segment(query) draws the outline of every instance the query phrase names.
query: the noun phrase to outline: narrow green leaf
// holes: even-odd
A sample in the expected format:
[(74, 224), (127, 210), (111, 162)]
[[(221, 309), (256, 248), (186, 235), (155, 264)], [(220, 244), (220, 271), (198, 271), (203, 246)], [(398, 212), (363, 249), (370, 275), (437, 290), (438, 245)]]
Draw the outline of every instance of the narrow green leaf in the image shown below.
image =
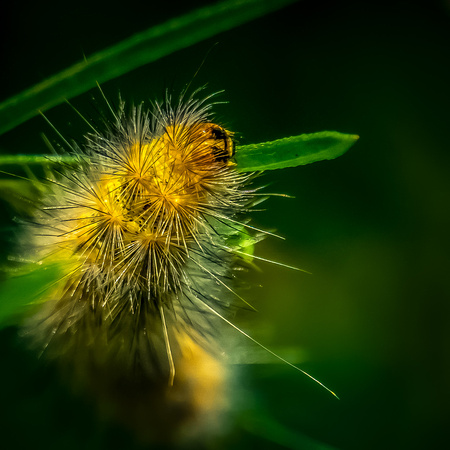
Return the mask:
[(68, 155), (40, 155), (36, 154), (32, 155), (20, 154), (15, 155), (0, 155), (0, 166), (7, 165), (44, 165), (64, 163), (66, 164), (79, 163), (80, 159), (74, 156)]
[(31, 265), (17, 274), (13, 274), (1, 283), (0, 288), (0, 328), (10, 325), (16, 322), (18, 317), (26, 312), (27, 307), (39, 301), (43, 293), (57, 282), (63, 275), (61, 264), (57, 263), (42, 265)]
[[(315, 162), (334, 159), (346, 152), (359, 138), (360, 136), (332, 131), (324, 131), (285, 138), (273, 141), (256, 144), (252, 144), (238, 147), (234, 159), (237, 165), (237, 170), (244, 172), (249, 171), (258, 171), (279, 169), (309, 164)], [(57, 156), (51, 155), (1, 155), (0, 160), (0, 166), (5, 165), (23, 164), (30, 165), (39, 165), (64, 163), (68, 164), (79, 163), (79, 159), (70, 155)]]
[(0, 104), (0, 135), (36, 115), (40, 111), (44, 111), (88, 90), (98, 83), (102, 83), (124, 74), (143, 65), (157, 60), (176, 51), (194, 44), (292, 3), (297, 0), (228, 0), (198, 9), (137, 34), (117, 44), (97, 53), (11, 98)]
[[(332, 131), (324, 131), (315, 133), (307, 134), (256, 144), (252, 144), (238, 147), (234, 159), (237, 165), (237, 170), (244, 172), (249, 171), (258, 171), (280, 169), (313, 163), (318, 161), (334, 159), (346, 152), (359, 138), (360, 136)], [(78, 163), (79, 159), (70, 155), (58, 156), (34, 155), (2, 155), (0, 159), (0, 166), (18, 164), (35, 165), (66, 163)]]
[(258, 409), (248, 410), (239, 416), (239, 424), (241, 428), (250, 433), (284, 448), (294, 450), (336, 450), (336, 448), (324, 443), (317, 441), (298, 431), (294, 431), (288, 428), (279, 422), (266, 411), (262, 405), (258, 405)]
[(359, 137), (357, 135), (345, 134), (334, 131), (325, 131), (315, 133), (296, 136), (263, 143), (241, 146), (237, 148), (235, 159), (238, 171), (258, 171), (278, 169), (308, 164), (319, 161), (333, 159), (343, 154), (356, 142)]
[(30, 213), (38, 205), (37, 201), (40, 197), (40, 191), (38, 185), (32, 181), (21, 179), (0, 179), (0, 198), (2, 199), (12, 206), (17, 213), (22, 217)]

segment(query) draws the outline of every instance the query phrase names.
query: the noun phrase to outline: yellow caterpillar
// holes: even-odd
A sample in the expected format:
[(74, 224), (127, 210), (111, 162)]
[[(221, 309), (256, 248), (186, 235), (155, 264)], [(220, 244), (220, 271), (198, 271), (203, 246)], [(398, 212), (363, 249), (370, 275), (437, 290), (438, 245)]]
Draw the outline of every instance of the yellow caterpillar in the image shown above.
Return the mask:
[(104, 415), (127, 426), (142, 440), (167, 444), (197, 442), (220, 431), (230, 404), (233, 375), (223, 356), (232, 347), (222, 333), (224, 327), (233, 328), (275, 357), (305, 374), (334, 395), (332, 391), (310, 375), (274, 353), (233, 324), (230, 314), (237, 307), (250, 306), (234, 289), (235, 270), (248, 265), (250, 259), (268, 261), (252, 254), (251, 247), (266, 233), (248, 224), (248, 214), (265, 196), (251, 186), (255, 173), (335, 158), (349, 149), (359, 137), (330, 131), (301, 135), (235, 149), (232, 132), (213, 121), (211, 96), (199, 100), (197, 90), (189, 98), (185, 93), (175, 102), (169, 95), (147, 112), (140, 106), (127, 109), (122, 101), (117, 111), (109, 106), (113, 119), (104, 123), (103, 129), (92, 127), (82, 144), (70, 144), (60, 135), (70, 152), (56, 157), (3, 156), (0, 164), (11, 164), (19, 161), (56, 164), (44, 183), (33, 181), (41, 193), (41, 201), (35, 204), (35, 215), (27, 226), (26, 251), (22, 259), (31, 262), (23, 271), (24, 282), (35, 286), (32, 292), (23, 293), (21, 276), (12, 277), (2, 291), (3, 300), (0, 304), (0, 325), (22, 322), (22, 334), (36, 351), (59, 368), (63, 379), (92, 399)]
[(230, 283), (233, 268), (241, 258), (229, 243), (229, 237), (243, 231), (242, 218), (252, 203), (253, 191), (245, 187), (249, 177), (236, 171), (231, 159), (234, 153), (233, 133), (212, 122), (209, 99), (199, 100), (193, 96), (173, 104), (169, 97), (148, 113), (139, 106), (126, 111), (123, 103), (105, 132), (95, 131), (88, 135), (84, 146), (73, 145), (72, 153), (77, 157), (79, 163), (58, 169), (50, 180), (41, 210), (30, 227), (39, 262), (63, 262), (65, 275), (47, 294), (37, 313), (27, 321), (25, 332), (35, 347), (57, 362), (66, 378), (74, 380), (77, 386), (100, 399), (100, 405), (107, 405), (109, 415), (124, 422), (144, 438), (175, 441), (215, 427), (226, 404), (225, 385), (227, 372), (220, 356), (221, 349), (216, 342), (220, 324), (234, 293)]

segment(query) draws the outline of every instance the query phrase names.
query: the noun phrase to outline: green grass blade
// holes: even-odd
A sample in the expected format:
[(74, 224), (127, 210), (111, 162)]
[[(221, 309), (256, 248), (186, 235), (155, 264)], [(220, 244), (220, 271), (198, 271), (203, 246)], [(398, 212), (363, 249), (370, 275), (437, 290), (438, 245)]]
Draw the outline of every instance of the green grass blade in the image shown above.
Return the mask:
[(17, 155), (0, 155), (0, 166), (11, 165), (51, 165), (63, 163), (66, 164), (79, 164), (81, 159), (74, 156), (68, 155), (31, 155), (19, 154)]
[(14, 324), (26, 311), (29, 306), (39, 301), (42, 294), (57, 282), (63, 275), (61, 264), (55, 263), (39, 266), (30, 266), (23, 270), (18, 274), (14, 274), (2, 282), (0, 288), (0, 329), (6, 326)]
[(13, 208), (14, 212), (19, 214), (20, 217), (25, 217), (28, 215), (39, 205), (38, 200), (41, 196), (38, 184), (30, 180), (13, 178), (8, 179), (0, 179), (0, 198)]
[(253, 435), (265, 440), (269, 443), (273, 443), (283, 448), (293, 450), (337, 450), (336, 448), (315, 440), (300, 432), (291, 430), (280, 423), (268, 413), (261, 404), (258, 409), (245, 411), (245, 414), (241, 414), (239, 418), (239, 426), (244, 430)]
[(159, 59), (176, 51), (194, 44), (292, 3), (297, 0), (229, 0), (198, 9), (137, 34), (117, 44), (99, 52), (11, 98), (0, 104), (0, 135), (36, 115), (40, 111), (44, 111), (88, 90), (98, 83), (102, 83), (124, 74), (136, 68)]
[(274, 141), (237, 147), (235, 159), (238, 171), (258, 171), (278, 169), (308, 164), (319, 161), (333, 159), (343, 154), (356, 142), (359, 137), (357, 135), (345, 134), (334, 131), (325, 131), (309, 134), (303, 134), (298, 136), (280, 139)]
[[(290, 167), (294, 167), (324, 160), (330, 160), (336, 158), (344, 153), (358, 140), (360, 136), (332, 131), (325, 131), (307, 134), (256, 144), (252, 144), (238, 147), (234, 158), (239, 171), (256, 171), (280, 169)], [(30, 165), (43, 165), (63, 163), (80, 163), (78, 158), (68, 155), (59, 156), (49, 155), (2, 155), (0, 159), (0, 166), (5, 165), (23, 164)]]

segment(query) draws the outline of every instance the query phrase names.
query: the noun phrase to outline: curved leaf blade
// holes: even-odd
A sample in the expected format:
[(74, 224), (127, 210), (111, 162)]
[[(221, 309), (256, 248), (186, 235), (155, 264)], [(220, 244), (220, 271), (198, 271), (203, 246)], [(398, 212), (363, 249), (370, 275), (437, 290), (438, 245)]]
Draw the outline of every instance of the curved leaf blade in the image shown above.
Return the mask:
[[(341, 133), (336, 131), (324, 131), (300, 135), (257, 144), (238, 146), (234, 159), (238, 171), (244, 172), (280, 169), (309, 164), (315, 162), (334, 159), (342, 155), (354, 145), (359, 138), (358, 135)], [(1, 155), (0, 160), (0, 165), (47, 165), (64, 163), (69, 164), (79, 163), (79, 159), (71, 155)]]
[(323, 160), (330, 160), (342, 155), (358, 140), (359, 136), (350, 134), (346, 134), (334, 131), (325, 131), (285, 138), (273, 141), (243, 146), (238, 147), (235, 158), (237, 165), (237, 170), (244, 172), (249, 171), (258, 171), (279, 169), (304, 165)]
[(0, 329), (9, 325), (15, 324), (26, 311), (28, 307), (38, 302), (43, 293), (55, 284), (63, 275), (63, 271), (60, 263), (51, 263), (46, 265), (29, 267), (17, 274), (12, 275), (1, 283), (0, 288)]
[(70, 155), (50, 155), (28, 154), (19, 154), (15, 155), (0, 155), (0, 166), (9, 165), (41, 165), (68, 164), (76, 164), (80, 162), (80, 158)]
[(36, 115), (57, 105), (96, 86), (96, 83), (102, 83), (117, 77), (148, 63), (155, 61), (176, 51), (194, 44), (292, 3), (297, 0), (227, 0), (216, 4), (198, 9), (137, 34), (117, 44), (97, 53), (7, 100), (0, 104), (0, 134), (2, 134)]
[(290, 429), (278, 421), (265, 409), (263, 405), (257, 405), (258, 407), (244, 411), (239, 416), (239, 426), (244, 430), (251, 434), (267, 441), (283, 448), (293, 450), (336, 450), (338, 449), (325, 443), (316, 440), (296, 430), (296, 431)]

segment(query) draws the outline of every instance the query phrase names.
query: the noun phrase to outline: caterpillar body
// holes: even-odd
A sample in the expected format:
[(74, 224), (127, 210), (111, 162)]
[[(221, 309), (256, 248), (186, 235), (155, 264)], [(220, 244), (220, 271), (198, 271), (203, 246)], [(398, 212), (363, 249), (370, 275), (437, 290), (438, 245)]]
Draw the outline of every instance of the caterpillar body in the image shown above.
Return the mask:
[(146, 440), (177, 442), (193, 435), (202, 435), (220, 426), (220, 418), (227, 405), (227, 372), (217, 340), (220, 327), (234, 302), (242, 300), (232, 287), (233, 269), (244, 261), (235, 238), (244, 231), (243, 219), (254, 201), (254, 191), (246, 185), (252, 176), (235, 171), (233, 133), (212, 121), (210, 96), (200, 101), (193, 95), (174, 103), (168, 95), (163, 103), (156, 103), (150, 112), (145, 112), (142, 106), (133, 107), (127, 112), (123, 102), (103, 131), (92, 129), (83, 145), (70, 144), (77, 163), (61, 167), (53, 172), (38, 212), (31, 226), (36, 260), (49, 264), (55, 262), (64, 266), (64, 277), (47, 292), (37, 312), (26, 322), (24, 333), (44, 356), (56, 362), (63, 373), (91, 396), (95, 396), (112, 417), (124, 423)]
[(68, 142), (57, 132), (72, 156), (60, 159), (43, 184), (36, 181), (42, 194), (28, 227), (26, 258), (46, 268), (56, 266), (60, 274), (52, 285), (46, 288), (22, 326), (22, 334), (45, 359), (52, 362), (71, 385), (94, 399), (94, 403), (107, 418), (121, 423), (133, 431), (141, 441), (168, 445), (197, 443), (224, 430), (224, 418), (230, 407), (232, 377), (224, 356), (228, 348), (222, 333), (224, 327), (233, 328), (275, 357), (306, 375), (335, 396), (333, 392), (310, 375), (279, 356), (233, 324), (229, 314), (239, 307), (251, 307), (235, 290), (235, 271), (249, 266), (249, 257), (269, 261), (252, 255), (251, 247), (268, 233), (249, 225), (247, 216), (265, 196), (251, 186), (255, 173), (239, 171), (234, 160), (234, 134), (213, 119), (211, 96), (201, 99), (196, 91), (190, 96), (183, 95), (175, 102), (168, 93), (163, 102), (156, 102), (149, 111), (141, 105), (127, 109), (122, 101), (116, 111), (104, 97), (112, 116), (101, 129), (86, 121), (91, 128), (82, 144)]

